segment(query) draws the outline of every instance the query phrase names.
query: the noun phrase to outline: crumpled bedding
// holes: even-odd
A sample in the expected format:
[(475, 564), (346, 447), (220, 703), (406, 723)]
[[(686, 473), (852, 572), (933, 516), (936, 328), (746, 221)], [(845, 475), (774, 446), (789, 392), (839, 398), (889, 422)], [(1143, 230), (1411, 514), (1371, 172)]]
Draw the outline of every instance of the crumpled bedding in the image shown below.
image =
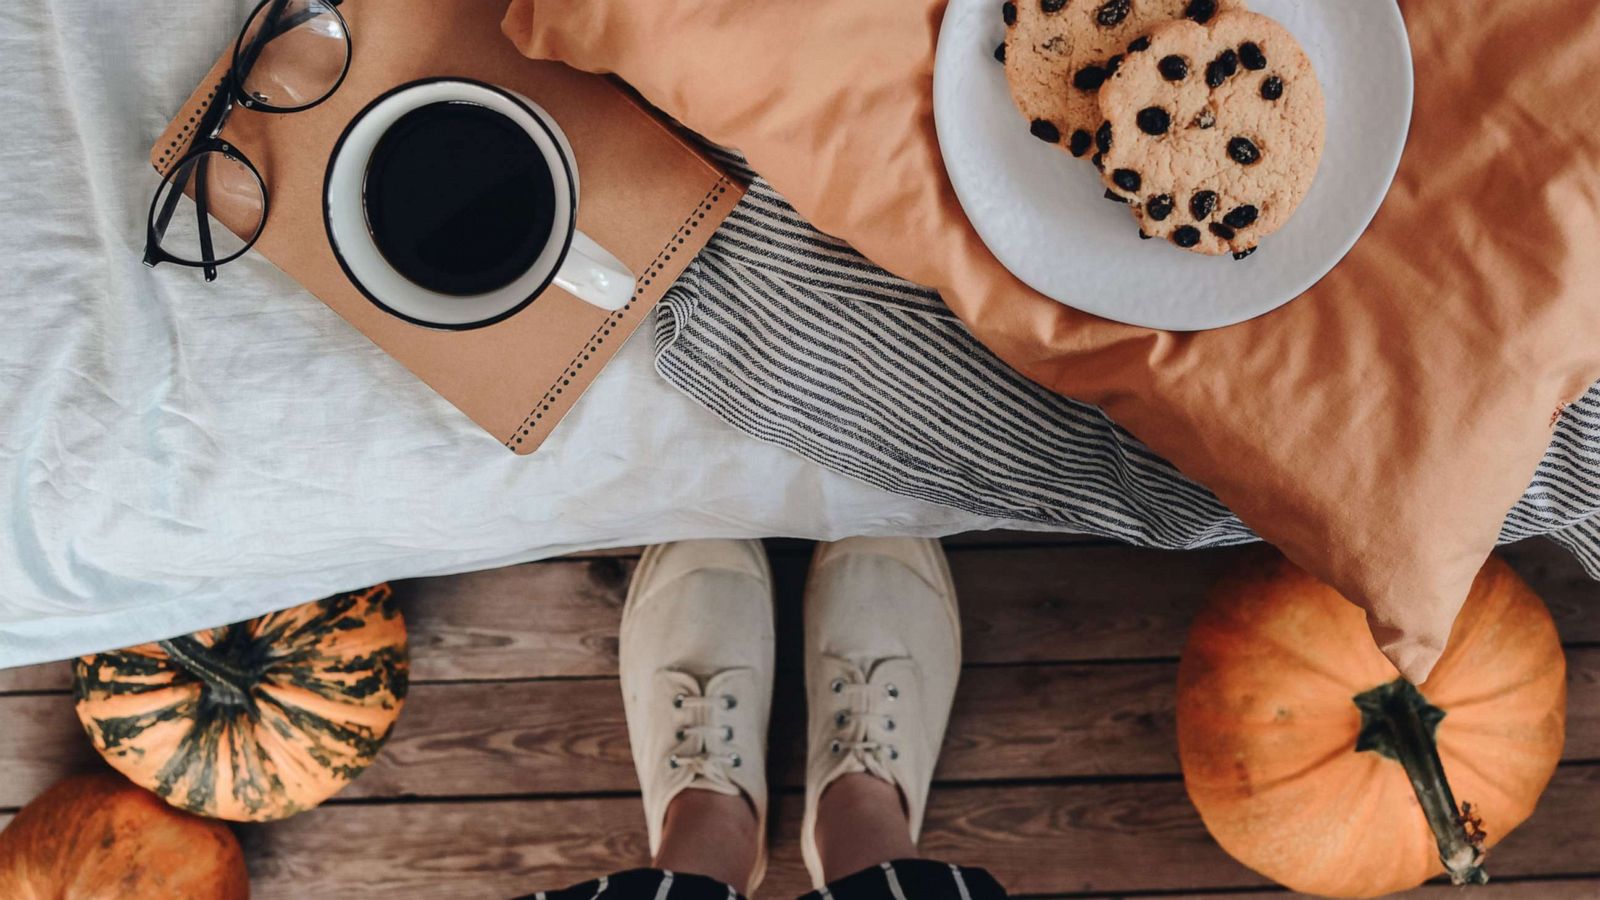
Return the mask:
[[(1304, 296), (1271, 313), (1227, 328), (1183, 335), (1121, 325), (1080, 313), (1025, 287), (995, 259), (968, 222), (944, 171), (929, 90), (946, 0), (813, 0), (800, 18), (782, 0), (513, 0), (502, 27), (526, 55), (616, 75), (705, 139), (738, 150), (805, 219), (899, 277), (934, 290), (990, 352), (1040, 385), (1097, 407), (1218, 499), (1286, 556), (1367, 610), (1373, 637), (1400, 672), (1420, 684), (1443, 649), (1462, 601), (1519, 497), (1527, 493), (1563, 419), (1589, 415), (1580, 399), (1600, 378), (1600, 259), (1592, 250), (1600, 225), (1600, 94), (1592, 90), (1600, 41), (1590, 2), (1546, 3), (1538, 17), (1513, 4), (1481, 4), (1465, 19), (1451, 3), (1399, 0), (1416, 63), (1416, 107), (1402, 166), (1379, 214), (1348, 257)], [(1357, 19), (1362, 3), (1323, 3)], [(1541, 64), (1529, 66), (1521, 49), (1534, 47)]]
[(479, 569), (578, 550), (698, 536), (840, 537), (857, 533), (941, 534), (1015, 524), (889, 494), (740, 433), (663, 382), (653, 371), (648, 327), (620, 353), (546, 445), (534, 457), (515, 457), (267, 262), (250, 256), (226, 266), (213, 286), (192, 270), (140, 265), (145, 217), (156, 180), (146, 161), (149, 144), (249, 13), (251, 0), (185, 5), (89, 0), (20, 0), (0, 6), (0, 111), (9, 127), (0, 148), (0, 463), (5, 511), (0, 523), (0, 668), (145, 641), (236, 620), (380, 580)]

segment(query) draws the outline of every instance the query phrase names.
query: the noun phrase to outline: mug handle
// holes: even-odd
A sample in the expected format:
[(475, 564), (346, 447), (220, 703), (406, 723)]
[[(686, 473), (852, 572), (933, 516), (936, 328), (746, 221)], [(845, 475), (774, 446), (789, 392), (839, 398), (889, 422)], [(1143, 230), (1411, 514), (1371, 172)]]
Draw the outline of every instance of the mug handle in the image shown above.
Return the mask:
[(614, 256), (581, 231), (575, 231), (569, 251), (553, 280), (555, 285), (587, 303), (608, 311), (619, 310), (632, 299), (636, 277)]

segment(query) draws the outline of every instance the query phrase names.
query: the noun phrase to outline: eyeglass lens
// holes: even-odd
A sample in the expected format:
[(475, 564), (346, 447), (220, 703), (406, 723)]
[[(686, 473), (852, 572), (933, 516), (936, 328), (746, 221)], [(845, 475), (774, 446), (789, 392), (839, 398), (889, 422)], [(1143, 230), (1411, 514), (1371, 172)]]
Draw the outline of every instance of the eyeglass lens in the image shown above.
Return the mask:
[(328, 0), (275, 0), (260, 7), (245, 27), (237, 60), (243, 93), (262, 104), (278, 110), (300, 109), (322, 100), (335, 89), (349, 59), (350, 45), (343, 21)]
[(218, 149), (193, 156), (178, 166), (163, 183), (154, 207), (157, 227), (165, 217), (165, 231), (160, 240), (161, 248), (181, 261), (198, 264), (226, 261), (236, 256), (256, 237), (264, 223), (266, 203), (262, 185), (254, 172), (242, 160)]

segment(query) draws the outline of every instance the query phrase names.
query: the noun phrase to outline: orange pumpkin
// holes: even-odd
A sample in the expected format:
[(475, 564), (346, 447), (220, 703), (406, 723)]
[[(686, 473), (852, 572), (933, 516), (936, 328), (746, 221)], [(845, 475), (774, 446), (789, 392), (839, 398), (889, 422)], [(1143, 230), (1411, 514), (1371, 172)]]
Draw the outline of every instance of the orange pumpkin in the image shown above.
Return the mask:
[(1475, 581), (1439, 663), (1420, 690), (1404, 680), (1373, 644), (1363, 611), (1274, 553), (1263, 551), (1217, 585), (1193, 625), (1181, 662), (1177, 706), (1180, 757), (1188, 793), (1214, 839), (1240, 862), (1297, 891), (1340, 897), (1370, 897), (1410, 888), (1446, 870), (1457, 883), (1484, 882), (1483, 853), (1531, 815), (1560, 758), (1565, 726), (1565, 658), (1544, 602), (1502, 561), (1492, 557)]
[(277, 820), (314, 807), (340, 790), (370, 764), (389, 736), (402, 707), (408, 684), (407, 631), (386, 584), (244, 622), (159, 642), (80, 658), (74, 666), (78, 715), (98, 751), (118, 770), (174, 805), (204, 815), (239, 821)]
[(189, 900), (247, 900), (250, 891), (242, 850), (228, 826), (180, 812), (112, 772), (72, 777), (53, 786), (20, 811), (0, 836), (0, 896), (8, 900), (148, 900), (152, 898), (185, 898)]

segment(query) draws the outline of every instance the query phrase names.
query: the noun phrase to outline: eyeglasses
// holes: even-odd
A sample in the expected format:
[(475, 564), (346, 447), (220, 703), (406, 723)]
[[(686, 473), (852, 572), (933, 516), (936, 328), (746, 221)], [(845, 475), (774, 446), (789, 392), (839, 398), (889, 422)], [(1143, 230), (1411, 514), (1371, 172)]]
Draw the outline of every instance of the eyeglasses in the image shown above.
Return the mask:
[(215, 280), (218, 266), (239, 258), (252, 247), (265, 227), (269, 207), (267, 189), (255, 164), (219, 136), (236, 105), (257, 112), (284, 114), (307, 110), (323, 102), (337, 90), (348, 72), (353, 51), (347, 24), (337, 8), (343, 0), (261, 0), (237, 38), (230, 67), (214, 101), (194, 129), (195, 138), (183, 156), (167, 171), (150, 207), (144, 263), (151, 267), (164, 262), (203, 269), (207, 283)]

